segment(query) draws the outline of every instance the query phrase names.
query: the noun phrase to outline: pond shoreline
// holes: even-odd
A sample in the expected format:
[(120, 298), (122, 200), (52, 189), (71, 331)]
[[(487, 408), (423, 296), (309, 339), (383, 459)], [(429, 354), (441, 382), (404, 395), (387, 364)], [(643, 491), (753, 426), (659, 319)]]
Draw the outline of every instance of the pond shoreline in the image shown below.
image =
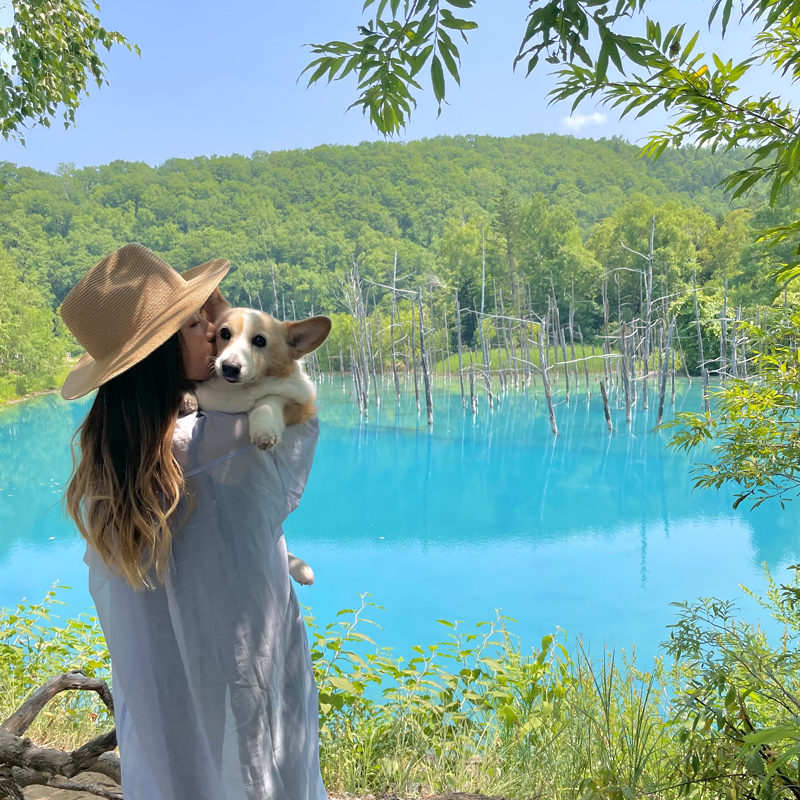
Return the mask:
[(16, 404), (33, 399), (37, 397), (60, 393), (60, 389), (48, 389), (50, 390), (45, 390), (28, 394), (21, 397), (4, 401), (0, 404), (0, 408), (7, 406)]

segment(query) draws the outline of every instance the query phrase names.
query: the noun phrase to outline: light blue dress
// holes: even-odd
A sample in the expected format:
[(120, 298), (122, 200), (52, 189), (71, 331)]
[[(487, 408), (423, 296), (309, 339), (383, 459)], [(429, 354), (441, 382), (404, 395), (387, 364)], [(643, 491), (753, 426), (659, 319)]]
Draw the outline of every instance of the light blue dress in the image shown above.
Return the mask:
[(306, 484), (318, 436), (318, 421), (287, 427), (280, 445), (267, 453), (250, 446), (247, 415), (201, 412), (178, 419), (173, 449), (183, 468), (193, 507), (185, 524), (173, 533), (173, 564), (163, 585), (152, 591), (133, 591), (125, 581), (110, 572), (94, 549), (88, 547), (85, 559), (90, 569), (90, 588), (110, 651), (125, 800), (326, 800), (320, 772), (318, 745), (318, 700), (303, 618), (289, 577), (282, 523), (298, 504)]

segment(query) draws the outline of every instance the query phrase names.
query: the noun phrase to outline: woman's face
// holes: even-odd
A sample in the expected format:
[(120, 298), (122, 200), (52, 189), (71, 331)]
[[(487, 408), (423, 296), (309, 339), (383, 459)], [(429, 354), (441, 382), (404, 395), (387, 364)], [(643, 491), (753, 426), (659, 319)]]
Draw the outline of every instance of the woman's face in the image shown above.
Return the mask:
[(187, 379), (197, 381), (208, 380), (212, 374), (213, 361), (216, 356), (215, 331), (214, 325), (197, 312), (181, 327), (180, 331), (182, 342), (184, 363)]

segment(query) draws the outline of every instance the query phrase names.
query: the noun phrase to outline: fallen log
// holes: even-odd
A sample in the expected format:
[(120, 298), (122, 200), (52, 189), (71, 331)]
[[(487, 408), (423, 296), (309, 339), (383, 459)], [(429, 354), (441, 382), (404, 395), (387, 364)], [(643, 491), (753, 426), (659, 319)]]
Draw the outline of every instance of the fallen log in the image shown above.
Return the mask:
[(41, 711), (52, 698), (64, 691), (75, 690), (96, 692), (109, 710), (114, 713), (112, 694), (107, 684), (101, 680), (88, 677), (80, 670), (55, 676), (38, 689), (6, 720), (0, 725), (0, 800), (25, 800), (24, 787), (37, 785), (72, 791), (79, 791), (112, 800), (122, 800), (122, 791), (95, 783), (76, 783), (73, 778), (83, 772), (92, 772), (104, 775), (119, 784), (121, 780), (120, 759), (112, 752), (118, 746), (115, 729), (96, 737), (72, 752), (36, 746), (25, 734)]

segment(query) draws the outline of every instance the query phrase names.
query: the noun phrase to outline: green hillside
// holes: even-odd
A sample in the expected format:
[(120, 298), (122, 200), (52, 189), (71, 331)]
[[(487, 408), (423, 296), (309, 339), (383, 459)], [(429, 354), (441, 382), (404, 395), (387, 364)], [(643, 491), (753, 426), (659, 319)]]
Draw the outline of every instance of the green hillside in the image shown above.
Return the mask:
[[(71, 286), (101, 257), (127, 241), (142, 241), (180, 270), (217, 257), (228, 257), (234, 266), (225, 286), (233, 301), (273, 307), (272, 268), (280, 307), (294, 303), (297, 317), (319, 310), (343, 311), (340, 281), (357, 259), (362, 276), (380, 283), (390, 281), (395, 250), (403, 286), (458, 290), (466, 307), (479, 293), (482, 246), (486, 254), (488, 281), (508, 298), (525, 293), (536, 308), (554, 288), (560, 302), (574, 296), (577, 322), (588, 332), (600, 330), (599, 300), (604, 270), (619, 269), (621, 306), (636, 314), (640, 294), (638, 278), (624, 269), (633, 257), (619, 246), (622, 238), (633, 249), (646, 248), (650, 216), (656, 213), (657, 272), (684, 288), (696, 270), (702, 285), (717, 286), (727, 277), (736, 296), (766, 298), (771, 289), (763, 281), (763, 254), (753, 249), (754, 229), (766, 213), (755, 196), (733, 211), (718, 187), (719, 179), (744, 163), (744, 154), (717, 154), (693, 148), (667, 153), (657, 162), (640, 159), (638, 148), (619, 139), (597, 141), (552, 135), (517, 137), (444, 137), (407, 143), (380, 142), (238, 156), (172, 159), (157, 167), (121, 161), (80, 169), (64, 164), (54, 175), (0, 161), (0, 244), (11, 257), (5, 280), (25, 284), (26, 296), (55, 310)], [(0, 374), (16, 376), (28, 369), (11, 356), (0, 363)], [(5, 332), (7, 352), (16, 348)], [(379, 289), (375, 302), (389, 302)], [(469, 342), (475, 325), (463, 332)]]

